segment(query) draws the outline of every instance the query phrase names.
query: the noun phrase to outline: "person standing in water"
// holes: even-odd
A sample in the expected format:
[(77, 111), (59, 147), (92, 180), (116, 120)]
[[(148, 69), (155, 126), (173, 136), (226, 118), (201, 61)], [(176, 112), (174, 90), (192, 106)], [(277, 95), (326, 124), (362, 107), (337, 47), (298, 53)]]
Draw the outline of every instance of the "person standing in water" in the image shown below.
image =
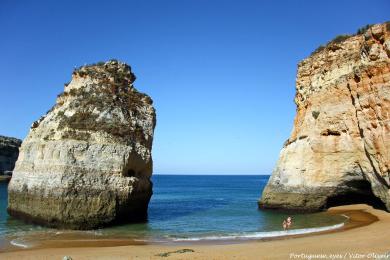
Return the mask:
[(286, 221), (287, 230), (288, 228), (289, 230), (292, 225), (292, 217), (289, 216)]
[(287, 228), (287, 221), (285, 220), (283, 220), (282, 226), (285, 231)]

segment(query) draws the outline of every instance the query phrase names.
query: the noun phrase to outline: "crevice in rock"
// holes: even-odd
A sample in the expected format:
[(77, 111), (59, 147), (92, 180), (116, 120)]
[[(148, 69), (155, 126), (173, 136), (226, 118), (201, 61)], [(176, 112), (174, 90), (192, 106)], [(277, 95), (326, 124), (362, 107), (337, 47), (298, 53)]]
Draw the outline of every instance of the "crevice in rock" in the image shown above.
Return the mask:
[(329, 129), (327, 129), (323, 131), (321, 133), (322, 136), (339, 136), (342, 134), (338, 131)]
[(364, 134), (364, 130), (361, 128), (357, 112), (356, 103), (355, 97), (353, 96), (351, 88), (349, 84), (347, 84), (347, 87), (350, 93), (351, 100), (353, 105), (355, 109), (355, 115), (357, 124), (359, 131), (360, 136), (362, 140), (363, 144), (364, 151), (367, 158), (369, 162), (378, 181), (387, 188), (389, 188), (389, 184), (387, 183), (386, 182), (377, 170), (371, 157), (370, 153), (368, 152)]
[(367, 150), (365, 145), (364, 144), (364, 149), (366, 156), (367, 157), (372, 168), (376, 177), (377, 177), (378, 181), (387, 188), (389, 189), (390, 187), (389, 185), (378, 172), (376, 169), (376, 168), (371, 157), (371, 156)]
[(286, 140), (283, 145), (284, 148), (295, 142), (297, 139), (296, 138), (294, 139), (290, 139), (290, 138)]
[(136, 172), (132, 169), (128, 169), (125, 173), (124, 176), (127, 177), (135, 177), (136, 176)]
[(359, 83), (361, 79), (360, 79), (359, 75), (355, 74), (354, 77), (355, 82), (358, 83)]

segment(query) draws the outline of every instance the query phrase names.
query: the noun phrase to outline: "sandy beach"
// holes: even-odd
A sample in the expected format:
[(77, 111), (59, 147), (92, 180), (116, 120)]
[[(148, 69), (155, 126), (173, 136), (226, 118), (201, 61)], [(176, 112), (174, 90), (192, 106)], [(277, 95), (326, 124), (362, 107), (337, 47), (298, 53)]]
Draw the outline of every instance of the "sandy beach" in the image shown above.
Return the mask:
[(0, 259), (61, 259), (65, 256), (69, 256), (73, 259), (188, 259), (307, 259), (311, 258), (330, 259), (366, 259), (381, 255), (390, 251), (388, 235), (386, 231), (390, 226), (390, 213), (375, 209), (366, 205), (360, 204), (330, 208), (329, 212), (336, 214), (344, 214), (350, 217), (349, 223), (339, 230), (294, 237), (288, 237), (266, 241), (248, 241), (240, 243), (212, 244), (184, 244), (162, 245), (158, 244), (134, 245), (126, 245), (125, 241), (118, 241), (117, 245), (114, 241), (97, 244), (92, 241), (79, 241), (75, 244), (70, 241), (65, 241), (61, 244), (47, 244), (44, 248), (19, 250), (0, 254)]

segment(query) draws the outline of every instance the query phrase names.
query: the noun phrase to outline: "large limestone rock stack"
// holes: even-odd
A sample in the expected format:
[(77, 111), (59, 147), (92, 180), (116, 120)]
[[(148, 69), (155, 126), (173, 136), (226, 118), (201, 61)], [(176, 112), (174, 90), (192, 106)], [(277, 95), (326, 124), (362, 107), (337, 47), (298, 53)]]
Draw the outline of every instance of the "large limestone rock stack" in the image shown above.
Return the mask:
[(14, 169), (15, 163), (18, 157), (19, 152), (19, 148), (21, 144), (22, 141), (18, 139), (10, 137), (2, 136), (0, 134), (0, 175), (11, 171)]
[(82, 67), (74, 71), (71, 82), (65, 85), (65, 91), (58, 96), (56, 104), (48, 113), (33, 124), (27, 137), (23, 142), (13, 175), (8, 190), (8, 211), (11, 215), (48, 226), (77, 229), (90, 229), (117, 222), (145, 220), (149, 201), (152, 194), (152, 184), (150, 180), (152, 172), (152, 161), (151, 152), (154, 128), (156, 121), (155, 111), (150, 97), (137, 91), (133, 86), (135, 77), (128, 65), (112, 60), (107, 62)]
[(318, 50), (299, 64), (296, 82), (296, 92), (295, 101), (297, 109), (294, 125), (290, 138), (286, 141), (277, 164), (259, 202), (259, 207), (313, 211), (336, 205), (362, 202), (384, 207), (390, 210), (390, 119), (390, 23), (375, 25), (355, 36), (339, 37)]

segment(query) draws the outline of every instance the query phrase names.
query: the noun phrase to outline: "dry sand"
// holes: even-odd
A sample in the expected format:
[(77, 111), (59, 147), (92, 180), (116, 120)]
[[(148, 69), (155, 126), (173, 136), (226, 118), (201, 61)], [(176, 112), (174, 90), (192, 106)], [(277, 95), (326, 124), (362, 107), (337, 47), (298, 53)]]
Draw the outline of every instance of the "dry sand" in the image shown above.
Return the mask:
[[(73, 260), (84, 259), (309, 259), (310, 255), (314, 259), (336, 259), (372, 259), (376, 256), (390, 251), (390, 239), (389, 235), (390, 223), (390, 213), (372, 208), (366, 205), (350, 205), (332, 208), (328, 211), (337, 214), (343, 213), (350, 217), (350, 223), (340, 230), (293, 237), (286, 237), (281, 239), (266, 241), (250, 241), (233, 244), (186, 244), (160, 245), (156, 244), (148, 245), (121, 245), (113, 246), (113, 241), (109, 241), (105, 244), (95, 244), (91, 241), (77, 241), (77, 245), (69, 241), (64, 241), (62, 247), (51, 247), (49, 242), (46, 248), (22, 250), (0, 253), (0, 259), (61, 259), (65, 256), (70, 256)], [(158, 254), (170, 253), (164, 256)]]

